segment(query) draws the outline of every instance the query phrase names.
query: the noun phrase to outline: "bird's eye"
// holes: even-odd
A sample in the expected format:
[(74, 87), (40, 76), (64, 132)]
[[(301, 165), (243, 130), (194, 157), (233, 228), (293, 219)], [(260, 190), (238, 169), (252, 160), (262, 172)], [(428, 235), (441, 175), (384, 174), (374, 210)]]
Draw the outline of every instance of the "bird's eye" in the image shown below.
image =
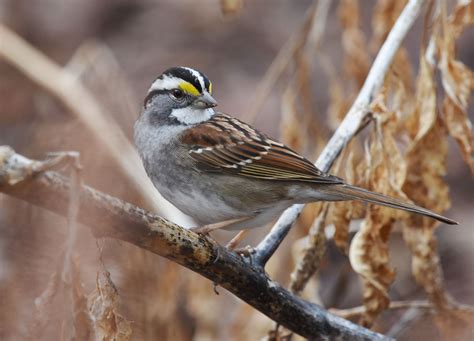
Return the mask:
[(171, 91), (171, 95), (176, 99), (182, 99), (184, 96), (184, 92), (180, 89), (174, 89)]

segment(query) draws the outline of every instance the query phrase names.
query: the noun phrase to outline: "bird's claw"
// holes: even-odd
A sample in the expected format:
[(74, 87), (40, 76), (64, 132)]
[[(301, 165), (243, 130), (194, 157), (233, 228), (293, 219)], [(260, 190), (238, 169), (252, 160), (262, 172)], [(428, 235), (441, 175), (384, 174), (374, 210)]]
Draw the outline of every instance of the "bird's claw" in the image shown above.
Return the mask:
[(244, 261), (248, 261), (250, 265), (253, 265), (253, 254), (255, 253), (255, 249), (249, 245), (248, 245), (245, 247), (232, 250), (235, 251)]

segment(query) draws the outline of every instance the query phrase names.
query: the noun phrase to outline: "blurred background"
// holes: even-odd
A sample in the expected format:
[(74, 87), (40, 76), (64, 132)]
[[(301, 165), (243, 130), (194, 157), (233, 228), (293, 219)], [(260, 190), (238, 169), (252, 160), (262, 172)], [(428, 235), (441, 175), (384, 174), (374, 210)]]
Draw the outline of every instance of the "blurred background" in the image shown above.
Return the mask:
[[(296, 97), (304, 96), (307, 124), (304, 128), (305, 142), (291, 140), (291, 128), (285, 119), (288, 90), (294, 80), (294, 61), (290, 57), (288, 65), (266, 95), (262, 90), (262, 80), (276, 56), (297, 40), (314, 1), (262, 0), (258, 1), (178, 0), (81, 0), (0, 0), (0, 23), (16, 33), (48, 58), (50, 63), (64, 69), (82, 84), (95, 103), (101, 116), (85, 118), (79, 112), (90, 107), (89, 99), (62, 84), (58, 78), (40, 65), (39, 70), (45, 82), (52, 82), (52, 90), (40, 85), (11, 63), (0, 58), (0, 145), (8, 145), (27, 157), (41, 159), (50, 151), (80, 151), (84, 182), (100, 190), (189, 226), (191, 221), (160, 201), (150, 202), (145, 195), (154, 187), (147, 182), (139, 160), (120, 144), (132, 137), (133, 125), (149, 85), (164, 70), (171, 66), (182, 65), (199, 69), (211, 79), (220, 110), (244, 119), (270, 135), (281, 137), (313, 161), (337, 125), (336, 103), (340, 112), (345, 112), (360, 86), (356, 75), (342, 71), (347, 51), (343, 46), (342, 33), (347, 24), (340, 6), (348, 6), (348, 2), (331, 1), (321, 39), (308, 49), (311, 62), (307, 65), (308, 94), (297, 92)], [(221, 288), (216, 295), (209, 281), (167, 260), (116, 240), (95, 241), (86, 226), (81, 226), (76, 246), (83, 290), (87, 294), (93, 291), (101, 257), (118, 291), (118, 313), (131, 322), (132, 340), (154, 340), (261, 339), (274, 327), (273, 322)], [(51, 298), (42, 323), (38, 324), (38, 297), (45, 291), (61, 257), (67, 232), (65, 219), (0, 193), (0, 340), (14, 340), (31, 338), (49, 340), (64, 337), (64, 320), (71, 309), (59, 299)], [(452, 207), (446, 214), (462, 223), (459, 227), (442, 226), (437, 232), (446, 290), (461, 303), (474, 305), (474, 183), (457, 145), (450, 138), (446, 180), (450, 188)], [(345, 255), (330, 242), (317, 280), (313, 279), (306, 288), (304, 296), (329, 308), (347, 308), (362, 305), (361, 286)], [(418, 313), (401, 327), (397, 322), (406, 317), (406, 311), (384, 312), (377, 321), (376, 329), (403, 339), (442, 339), (428, 312)], [(390, 240), (391, 262), (398, 273), (389, 296), (397, 300), (425, 299), (425, 294), (411, 276), (410, 254), (400, 234), (394, 233)], [(267, 267), (270, 276), (286, 286), (298, 258), (299, 240), (304, 237), (314, 216), (309, 212), (294, 228)], [(358, 65), (362, 80), (377, 51), (372, 17), (379, 1), (361, 1), (353, 14), (362, 34), (366, 57)], [(471, 25), (457, 41), (457, 57), (472, 70), (474, 66), (474, 30)], [(404, 44), (416, 75), (423, 27), (419, 19)], [(55, 85), (84, 105), (75, 112), (54, 92)], [(335, 73), (349, 90), (336, 101), (331, 81)], [(270, 227), (253, 231), (243, 244), (256, 245)], [(233, 237), (231, 233), (219, 232), (214, 236), (223, 243)], [(28, 56), (19, 63), (35, 63), (36, 59)], [(92, 128), (102, 126), (100, 136)], [(468, 110), (472, 121), (474, 113), (471, 105)], [(448, 1), (448, 8), (453, 9), (454, 1)]]

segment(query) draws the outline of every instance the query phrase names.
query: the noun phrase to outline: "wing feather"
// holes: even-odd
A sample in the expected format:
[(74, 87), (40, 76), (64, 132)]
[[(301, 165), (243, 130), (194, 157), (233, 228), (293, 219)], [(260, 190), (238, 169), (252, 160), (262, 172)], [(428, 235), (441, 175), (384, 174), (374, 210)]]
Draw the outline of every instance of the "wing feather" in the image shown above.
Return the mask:
[(185, 131), (181, 137), (181, 142), (190, 146), (190, 155), (196, 163), (197, 168), (209, 171), (225, 173), (266, 180), (296, 181), (311, 182), (329, 184), (344, 183), (341, 179), (323, 172), (318, 169), (308, 160), (284, 145), (274, 140), (236, 119), (221, 113), (217, 113), (209, 120)]

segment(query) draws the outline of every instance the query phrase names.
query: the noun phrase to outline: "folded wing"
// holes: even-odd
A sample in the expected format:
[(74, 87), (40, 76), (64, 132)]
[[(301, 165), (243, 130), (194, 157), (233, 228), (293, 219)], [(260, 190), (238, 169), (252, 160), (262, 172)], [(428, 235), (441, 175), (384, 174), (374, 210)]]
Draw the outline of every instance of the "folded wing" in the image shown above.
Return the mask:
[(284, 145), (259, 132), (243, 122), (224, 114), (219, 113), (215, 115), (208, 121), (185, 131), (181, 137), (181, 142), (190, 145), (190, 155), (196, 162), (197, 168), (209, 171), (223, 173), (230, 173), (252, 178), (287, 181), (300, 181), (327, 184), (339, 184), (343, 183), (342, 179), (332, 176), (321, 171), (305, 158)]

